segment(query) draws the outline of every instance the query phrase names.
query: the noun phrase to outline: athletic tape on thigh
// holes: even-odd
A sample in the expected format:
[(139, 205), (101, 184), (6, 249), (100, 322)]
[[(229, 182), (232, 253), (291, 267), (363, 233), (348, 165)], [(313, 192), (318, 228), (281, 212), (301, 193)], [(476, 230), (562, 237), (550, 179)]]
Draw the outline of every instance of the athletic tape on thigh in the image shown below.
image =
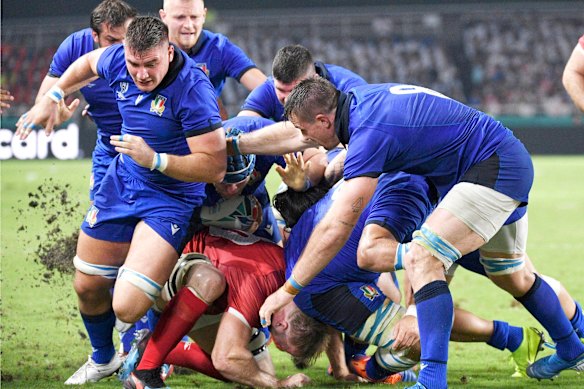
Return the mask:
[(118, 274), (119, 268), (118, 266), (98, 265), (89, 263), (84, 261), (77, 256), (75, 256), (73, 260), (74, 266), (78, 271), (85, 274), (92, 275), (101, 276), (107, 279), (115, 280)]
[(456, 261), (461, 258), (461, 254), (459, 250), (450, 243), (431, 230), (424, 224), (420, 229), (414, 232), (412, 242), (417, 244), (429, 251), (432, 255), (441, 261), (444, 265), (446, 270)]
[(541, 278), (553, 289), (558, 297), (561, 291), (561, 285), (560, 281), (548, 276), (540, 274), (540, 278)]
[(498, 258), (488, 257), (481, 255), (479, 259), (485, 270), (487, 274), (496, 276), (512, 274), (521, 270), (525, 267), (525, 261), (523, 256), (518, 258)]
[(385, 347), (379, 347), (376, 351), (374, 355), (376, 360), (380, 366), (384, 368), (384, 369), (393, 373), (399, 372), (407, 370), (417, 364), (418, 362), (411, 359), (405, 356), (409, 349), (402, 350), (398, 351), (393, 350), (391, 346)]
[(368, 317), (368, 318), (355, 333), (350, 335), (360, 341), (381, 347), (393, 344), (392, 333), (393, 328), (406, 311), (399, 305), (392, 302), (387, 298), (382, 305)]
[(157, 283), (148, 277), (140, 273), (126, 267), (122, 266), (120, 269), (118, 277), (119, 280), (124, 280), (132, 284), (145, 293), (148, 298), (154, 302), (160, 294), (162, 287)]

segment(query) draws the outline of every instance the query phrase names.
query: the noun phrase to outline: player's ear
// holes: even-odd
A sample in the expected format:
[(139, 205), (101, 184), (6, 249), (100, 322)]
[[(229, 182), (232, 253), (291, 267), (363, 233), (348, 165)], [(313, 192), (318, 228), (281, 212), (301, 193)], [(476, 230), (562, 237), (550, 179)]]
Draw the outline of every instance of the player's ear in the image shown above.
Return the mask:
[(175, 52), (174, 51), (174, 46), (171, 44), (169, 44), (169, 49), (168, 47), (169, 53), (169, 62), (172, 62), (174, 57)]

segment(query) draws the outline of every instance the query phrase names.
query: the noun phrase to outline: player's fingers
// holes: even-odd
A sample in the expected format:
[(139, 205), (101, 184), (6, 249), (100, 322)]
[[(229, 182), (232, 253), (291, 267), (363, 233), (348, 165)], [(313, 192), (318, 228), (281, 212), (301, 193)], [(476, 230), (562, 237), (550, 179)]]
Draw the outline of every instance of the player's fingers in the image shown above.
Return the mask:
[(313, 161), (309, 161), (304, 164), (304, 169), (302, 170), (308, 171), (311, 165), (311, 162)]
[(80, 104), (80, 100), (78, 98), (74, 100), (69, 104), (68, 108), (70, 111), (74, 111), (79, 105)]
[(278, 165), (275, 168), (276, 171), (283, 179), (285, 175), (285, 169)]

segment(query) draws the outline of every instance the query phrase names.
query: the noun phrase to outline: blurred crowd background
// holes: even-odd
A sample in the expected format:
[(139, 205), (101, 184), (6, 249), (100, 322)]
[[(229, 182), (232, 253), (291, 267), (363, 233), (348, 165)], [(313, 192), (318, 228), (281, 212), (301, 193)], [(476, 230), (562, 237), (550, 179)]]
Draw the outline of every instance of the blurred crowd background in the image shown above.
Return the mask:
[[(444, 1), (359, 1), (275, 2), (231, 2), (210, 0), (205, 2), (210, 11), (204, 28), (225, 34), (245, 51), (266, 74), (271, 74), (271, 61), (279, 48), (290, 43), (299, 43), (310, 49), (317, 60), (343, 66), (358, 73), (371, 83), (396, 82), (423, 85), (469, 104), (497, 117), (526, 118), (581, 123), (583, 117), (568, 97), (561, 83), (563, 68), (580, 36), (584, 34), (584, 9), (579, 2), (469, 1), (464, 2)], [(87, 1), (85, 15), (59, 17), (51, 2), (41, 2), (47, 16), (30, 17), (29, 13), (21, 12), (22, 3), (7, 17), (11, 1), (3, 1), (2, 46), (2, 88), (10, 90), (17, 100), (12, 113), (17, 116), (31, 106), (57, 46), (71, 32), (88, 26), (88, 13), (99, 1)], [(233, 81), (226, 84), (222, 97), (229, 115), (236, 115), (248, 91)], [(161, 1), (128, 1), (144, 13), (157, 14)], [(263, 3), (274, 3), (274, 7), (261, 7)], [(295, 3), (297, 8), (281, 8)], [(34, 7), (37, 0), (31, 0), (29, 7)], [(81, 7), (76, 2), (75, 11)], [(312, 7), (302, 5), (310, 2)]]

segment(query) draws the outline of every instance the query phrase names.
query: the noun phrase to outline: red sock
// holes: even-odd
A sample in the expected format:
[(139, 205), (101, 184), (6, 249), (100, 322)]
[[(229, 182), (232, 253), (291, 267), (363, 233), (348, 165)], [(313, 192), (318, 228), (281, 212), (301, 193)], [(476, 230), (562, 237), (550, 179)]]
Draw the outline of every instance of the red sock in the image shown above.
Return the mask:
[(161, 366), (166, 356), (191, 329), (196, 322), (209, 306), (200, 299), (189, 289), (185, 287), (180, 290), (171, 300), (162, 313), (153, 333), (148, 343), (137, 369), (142, 370), (149, 369), (153, 369)]
[(219, 380), (227, 382), (228, 380), (221, 375), (213, 366), (211, 356), (204, 351), (194, 342), (180, 342), (168, 355), (165, 359), (165, 363), (166, 363), (189, 368)]

